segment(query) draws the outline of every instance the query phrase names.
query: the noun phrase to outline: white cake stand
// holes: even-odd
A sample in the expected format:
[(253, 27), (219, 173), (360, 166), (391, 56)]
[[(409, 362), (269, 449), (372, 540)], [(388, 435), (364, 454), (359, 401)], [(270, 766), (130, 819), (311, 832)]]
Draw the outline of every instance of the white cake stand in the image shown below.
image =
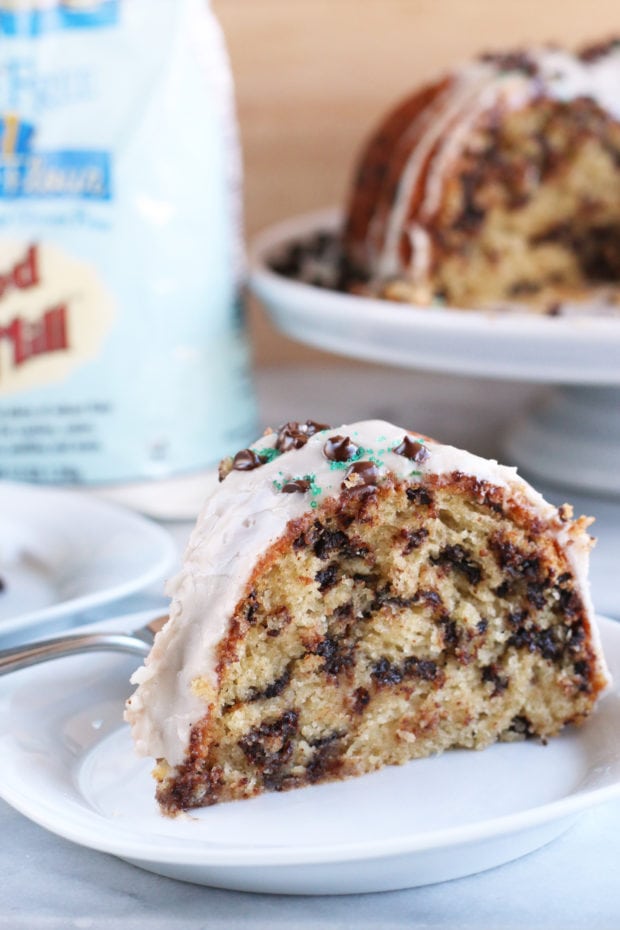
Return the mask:
[(270, 271), (268, 260), (283, 255), (290, 243), (340, 228), (340, 212), (331, 210), (305, 215), (271, 227), (256, 239), (252, 252), (251, 286), (278, 328), (296, 340), (335, 353), (384, 364), (465, 375), (532, 382), (547, 386), (532, 409), (517, 422), (508, 424), (504, 444), (508, 459), (549, 483), (601, 494), (620, 496), (620, 316), (547, 317), (524, 313), (496, 313), (434, 308), (418, 308), (382, 300), (352, 296), (298, 282)]

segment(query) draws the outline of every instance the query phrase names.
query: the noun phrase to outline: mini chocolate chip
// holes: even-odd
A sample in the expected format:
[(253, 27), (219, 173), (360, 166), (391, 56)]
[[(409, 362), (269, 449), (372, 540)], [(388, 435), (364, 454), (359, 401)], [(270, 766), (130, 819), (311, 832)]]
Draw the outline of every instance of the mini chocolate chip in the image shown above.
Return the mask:
[(304, 493), (310, 488), (310, 482), (305, 479), (295, 479), (284, 484), (280, 490), (284, 493), (293, 493), (297, 492)]
[(261, 466), (265, 461), (254, 451), (250, 449), (243, 449), (234, 456), (232, 467), (234, 470), (245, 471), (249, 471)]
[(327, 637), (318, 644), (314, 652), (319, 655), (325, 660), (321, 669), (331, 676), (337, 676), (346, 669), (351, 668), (354, 664), (354, 649), (353, 645), (347, 645), (331, 637)]
[(390, 662), (386, 657), (382, 657), (374, 664), (371, 670), (371, 677), (375, 679), (380, 685), (388, 685), (399, 684), (403, 678), (403, 674), (399, 667), (395, 664)]
[(583, 660), (580, 660), (574, 663), (574, 670), (576, 674), (582, 676), (586, 676), (589, 672), (589, 667), (587, 661)]
[(563, 651), (563, 645), (557, 642), (553, 629), (552, 628), (541, 630), (537, 633), (536, 640), (536, 644), (540, 650), (543, 657), (550, 660), (561, 659)]
[(403, 555), (407, 555), (412, 551), (420, 547), (428, 536), (429, 532), (427, 528), (422, 527), (415, 531), (403, 530), (402, 534), (407, 541), (402, 553)]
[(321, 431), (329, 428), (327, 424), (322, 424), (309, 420), (304, 423), (299, 423), (295, 421), (287, 422), (278, 429), (278, 434), (276, 442), (276, 448), (281, 452), (286, 452), (295, 449), (300, 449), (305, 445), (310, 437)]
[(430, 452), (422, 442), (412, 439), (406, 434), (401, 443), (393, 449), (395, 453), (405, 457), (417, 463), (423, 462), (429, 458)]
[(255, 688), (250, 689), (247, 699), (250, 703), (259, 700), (268, 699), (279, 696), (286, 688), (290, 681), (290, 672), (287, 668), (280, 677), (265, 687), (262, 691)]
[(319, 423), (311, 420), (307, 420), (305, 425), (309, 436), (313, 436), (317, 433), (331, 428), (330, 425), (326, 424)]
[(309, 541), (313, 548), (314, 553), (320, 560), (325, 560), (332, 551), (336, 550), (345, 549), (349, 543), (349, 538), (344, 532), (330, 530), (318, 521), (314, 522), (309, 534)]
[(325, 568), (320, 570), (316, 573), (315, 578), (319, 585), (319, 592), (323, 593), (336, 584), (338, 580), (338, 564), (332, 563)]
[(520, 609), (509, 613), (507, 618), (509, 623), (513, 626), (517, 627), (521, 626), (528, 617), (528, 610)]
[(450, 565), (455, 569), (465, 575), (469, 582), (473, 585), (477, 585), (480, 581), (482, 577), (482, 571), (479, 565), (470, 557), (470, 553), (465, 550), (460, 544), (444, 547), (436, 557), (431, 557), (430, 562), (435, 565)]
[(546, 604), (546, 600), (544, 592), (544, 585), (532, 582), (527, 584), (526, 594), (528, 602), (538, 609), (544, 608)]
[(278, 718), (271, 722), (264, 722), (251, 730), (238, 741), (238, 745), (251, 763), (262, 769), (263, 778), (271, 780), (278, 775), (283, 767), (289, 760), (293, 751), (293, 740), (297, 732), (299, 715), (297, 711), (287, 710)]
[(275, 446), (279, 451), (284, 453), (293, 449), (298, 449), (303, 447), (307, 442), (309, 438), (306, 431), (298, 422), (288, 422), (279, 428)]
[(418, 660), (416, 667), (416, 673), (424, 680), (433, 681), (438, 677), (439, 671), (436, 663), (431, 660)]
[(302, 434), (294, 433), (286, 431), (288, 432), (279, 434), (276, 443), (276, 448), (282, 453), (290, 451), (294, 449), (298, 449), (303, 447), (307, 441), (307, 437)]
[(250, 625), (256, 622), (256, 616), (260, 606), (258, 600), (257, 594), (255, 590), (252, 590), (248, 596), (245, 618)]
[(360, 715), (368, 705), (371, 699), (368, 690), (362, 687), (358, 687), (353, 693), (353, 712)]
[(276, 440), (276, 448), (281, 452), (288, 452), (292, 449), (301, 449), (308, 441), (308, 435), (299, 423), (292, 422), (285, 424), (278, 429), (278, 437)]
[(432, 589), (426, 590), (418, 590), (414, 597), (414, 603), (420, 601), (420, 600), (433, 607), (440, 607), (443, 603), (440, 594), (436, 591)]
[(309, 745), (314, 748), (322, 748), (329, 745), (338, 740), (343, 738), (346, 734), (346, 731), (340, 731), (336, 730), (326, 734), (325, 736), (319, 737), (308, 741)]
[(509, 680), (508, 677), (500, 675), (497, 666), (493, 663), (490, 665), (482, 667), (482, 680), (485, 682), (492, 683), (494, 687), (491, 697), (497, 696), (503, 693), (507, 688), (509, 684)]
[(414, 655), (406, 659), (403, 666), (404, 677), (413, 678), (417, 677), (427, 681), (436, 681), (442, 674), (435, 661), (424, 659), (420, 659)]
[(429, 505), (433, 503), (433, 497), (427, 490), (421, 487), (406, 488), (406, 495), (408, 500), (413, 503), (423, 505)]
[[(358, 461), (349, 466), (346, 470), (342, 484), (342, 488), (376, 486), (379, 476), (379, 471), (376, 465), (370, 461)], [(350, 481), (352, 476), (356, 476), (357, 480), (354, 482)]]
[(344, 462), (351, 460), (359, 448), (352, 442), (350, 438), (337, 435), (329, 438), (323, 448), (323, 452), (326, 458), (331, 461)]

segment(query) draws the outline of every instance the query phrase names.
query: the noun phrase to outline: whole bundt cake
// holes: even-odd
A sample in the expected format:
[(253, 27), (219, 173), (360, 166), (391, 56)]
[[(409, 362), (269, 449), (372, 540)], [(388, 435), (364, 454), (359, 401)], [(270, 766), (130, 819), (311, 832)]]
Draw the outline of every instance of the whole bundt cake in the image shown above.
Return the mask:
[(156, 757), (157, 798), (166, 813), (357, 775), (455, 747), (482, 748), (495, 741), (554, 736), (566, 723), (580, 723), (591, 712), (607, 678), (594, 623), (586, 578), (590, 540), (584, 516), (573, 522), (570, 507), (553, 508), (511, 469), (378, 420), (332, 428), (311, 421), (286, 424), (222, 464), (222, 482), (209, 498), (190, 539), (181, 573), (170, 584), (171, 619), (158, 635), (149, 658), (132, 679), (138, 686), (126, 709), (139, 752)]
[(589, 47), (576, 55), (555, 47), (525, 50), (517, 53), (484, 55), (410, 96), (379, 125), (364, 149), (351, 191), (344, 234), (344, 251), (349, 280), (360, 282), (364, 292), (422, 305), (443, 304), (455, 307), (476, 308), (516, 305), (556, 314), (563, 301), (591, 304), (595, 287), (599, 303), (618, 304), (620, 275), (620, 40)]

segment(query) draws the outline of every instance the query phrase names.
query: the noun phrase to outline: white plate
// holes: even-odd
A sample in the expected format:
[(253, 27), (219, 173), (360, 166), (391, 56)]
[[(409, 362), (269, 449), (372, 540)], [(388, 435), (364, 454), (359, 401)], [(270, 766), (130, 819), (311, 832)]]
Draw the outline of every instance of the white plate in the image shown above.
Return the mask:
[[(57, 661), (0, 678), (0, 794), (19, 811), (51, 831), (90, 848), (113, 854), (151, 871), (191, 882), (251, 891), (312, 894), (375, 891), (411, 887), (467, 875), (519, 857), (558, 836), (583, 810), (620, 794), (620, 693), (617, 686), (606, 695), (585, 727), (568, 730), (545, 746), (532, 742), (496, 745), (482, 752), (455, 751), (346, 782), (318, 786), (216, 806), (171, 820), (160, 815), (153, 800), (152, 762), (135, 757), (127, 727), (121, 723), (128, 676), (135, 662), (125, 657), (90, 655)], [(620, 678), (620, 623), (602, 619), (601, 632), (612, 674)], [(128, 619), (97, 625), (98, 628), (127, 629)]]
[(349, 295), (301, 283), (272, 272), (268, 260), (284, 253), (288, 245), (322, 231), (340, 229), (341, 217), (337, 210), (326, 210), (292, 219), (274, 226), (259, 235), (253, 244), (251, 286), (281, 330), (299, 341), (337, 353), (376, 362), (420, 369), (552, 383), (607, 385), (620, 385), (620, 318), (590, 317), (551, 317), (525, 313), (478, 312), (439, 308), (418, 308), (389, 301)]
[(0, 481), (0, 575), (6, 588), (0, 593), (0, 636), (71, 613), (87, 610), (132, 593), (162, 578), (172, 565), (176, 552), (174, 542), (165, 530), (135, 513), (82, 493)]

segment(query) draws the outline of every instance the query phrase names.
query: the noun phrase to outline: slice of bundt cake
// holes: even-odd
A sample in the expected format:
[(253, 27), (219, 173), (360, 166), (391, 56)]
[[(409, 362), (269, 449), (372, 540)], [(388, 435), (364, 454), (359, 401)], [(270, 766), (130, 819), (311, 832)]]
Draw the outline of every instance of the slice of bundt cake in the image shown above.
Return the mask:
[(377, 420), (333, 428), (311, 422), (287, 424), (222, 464), (222, 482), (207, 501), (187, 548), (183, 569), (170, 585), (171, 619), (157, 637), (149, 658), (132, 680), (139, 686), (126, 707), (139, 752), (156, 757), (157, 798), (166, 813), (360, 774), (455, 747), (483, 748), (494, 741), (553, 736), (567, 723), (580, 723), (590, 712), (607, 679), (590, 605), (586, 575), (590, 544), (585, 517), (572, 521), (570, 507), (554, 508), (510, 469)]
[(513, 54), (484, 55), (408, 98), (382, 122), (365, 147), (352, 188), (343, 239), (349, 278), (362, 281), (371, 293), (421, 305), (444, 303), (453, 307), (472, 308), (518, 304), (538, 311), (557, 312), (559, 303), (591, 301), (596, 287), (603, 302), (618, 302), (620, 279), (620, 40), (588, 48), (576, 55), (557, 48), (530, 49)]

